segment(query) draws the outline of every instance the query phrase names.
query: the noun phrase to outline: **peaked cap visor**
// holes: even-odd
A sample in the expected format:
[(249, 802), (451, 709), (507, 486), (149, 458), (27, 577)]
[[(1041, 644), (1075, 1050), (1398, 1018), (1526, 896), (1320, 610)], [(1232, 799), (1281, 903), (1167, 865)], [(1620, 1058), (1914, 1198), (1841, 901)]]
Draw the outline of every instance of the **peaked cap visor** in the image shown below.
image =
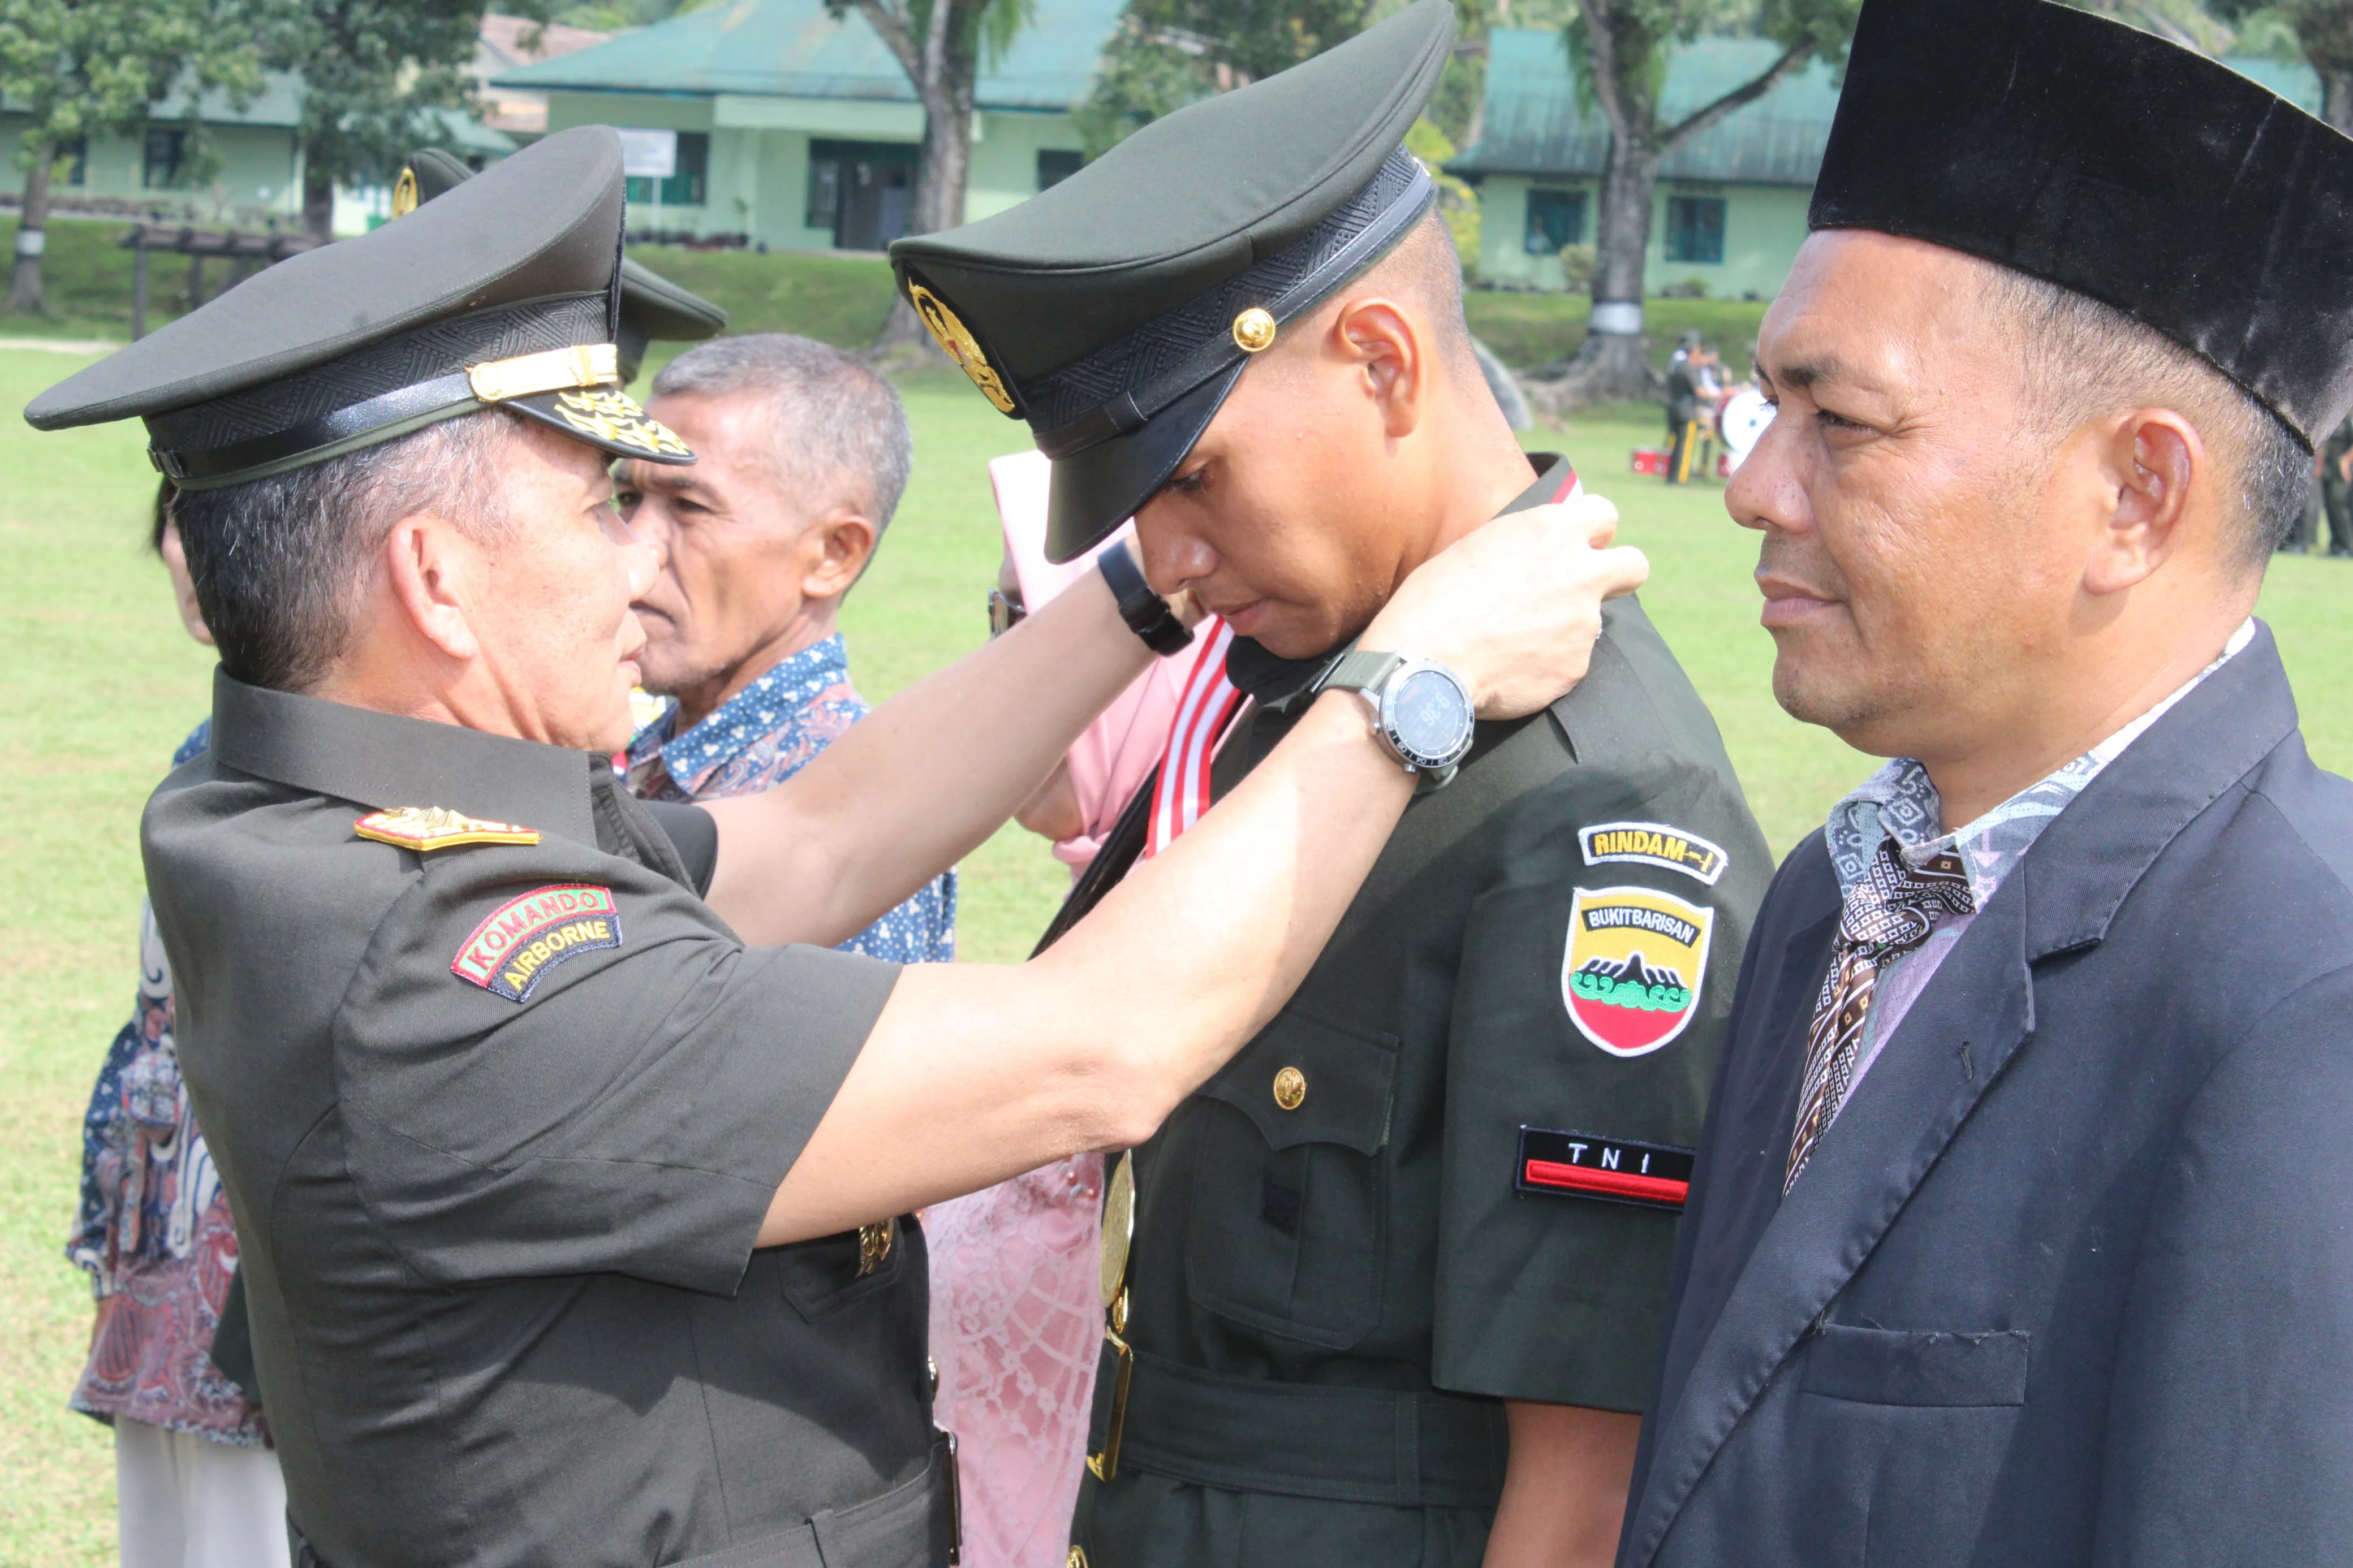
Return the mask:
[(1454, 39), (1451, 0), (1418, 0), (1398, 14), (1300, 65), (1152, 121), (1072, 175), (1006, 212), (957, 228), (899, 239), (889, 247), (903, 291), (910, 267), (977, 332), (1001, 374), (1024, 383), (1082, 358), (1303, 237), (1339, 203), (1367, 184), (1405, 136), (1436, 83)]
[[(620, 268), (620, 317), (617, 339), (621, 383), (633, 382), (650, 342), (701, 342), (723, 331), (728, 323), (726, 310), (626, 256)], [(450, 152), (429, 147), (411, 154), (406, 171), (414, 180), (418, 205), (428, 203), (471, 179), (475, 172)]]
[(2213, 364), (2312, 447), (2353, 409), (2353, 141), (2224, 65), (2125, 25), (2045, 0), (1866, 0), (1810, 214), (1810, 228), (1863, 228), (1926, 241), (1998, 263), (2094, 299), (2153, 328)]
[(1136, 432), (1098, 444), (1050, 464), (1045, 559), (1061, 565), (1080, 556), (1129, 519), (1166, 483), (1214, 418), (1246, 366), (1247, 361), (1237, 363), (1185, 395)]

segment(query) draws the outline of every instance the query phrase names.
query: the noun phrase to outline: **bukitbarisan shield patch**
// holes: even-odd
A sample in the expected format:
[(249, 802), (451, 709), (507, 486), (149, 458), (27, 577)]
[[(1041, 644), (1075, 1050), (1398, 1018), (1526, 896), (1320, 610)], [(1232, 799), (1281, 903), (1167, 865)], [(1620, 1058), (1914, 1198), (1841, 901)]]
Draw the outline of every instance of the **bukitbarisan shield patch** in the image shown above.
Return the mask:
[(542, 888), (501, 905), (476, 927), (451, 963), (451, 972), (460, 978), (516, 1003), (525, 1002), (549, 969), (582, 952), (620, 946), (622, 937), (617, 905), (608, 888), (593, 885), (559, 885)]
[(1632, 1058), (1656, 1050), (1681, 1036), (1695, 1014), (1703, 985), (1714, 911), (1650, 888), (1575, 889), (1562, 973), (1563, 996), (1570, 1019), (1589, 1041), (1615, 1057)]

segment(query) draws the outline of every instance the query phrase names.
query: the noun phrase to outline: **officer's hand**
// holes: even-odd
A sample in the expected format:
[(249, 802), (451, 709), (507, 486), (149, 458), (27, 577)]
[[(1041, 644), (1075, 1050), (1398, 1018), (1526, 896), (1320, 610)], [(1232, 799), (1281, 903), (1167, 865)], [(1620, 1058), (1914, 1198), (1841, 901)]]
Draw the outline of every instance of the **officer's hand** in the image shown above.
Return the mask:
[(1510, 718), (1530, 713), (1557, 700), (1582, 679), (1599, 630), (1601, 602), (1635, 591), (1648, 578), (1649, 563), (1639, 549), (1612, 547), (1618, 521), (1616, 507), (1599, 496), (1582, 497), (1501, 517), (1441, 552), (1409, 576), (1366, 630), (1359, 646), (1438, 660), (1463, 678), (1482, 718)]

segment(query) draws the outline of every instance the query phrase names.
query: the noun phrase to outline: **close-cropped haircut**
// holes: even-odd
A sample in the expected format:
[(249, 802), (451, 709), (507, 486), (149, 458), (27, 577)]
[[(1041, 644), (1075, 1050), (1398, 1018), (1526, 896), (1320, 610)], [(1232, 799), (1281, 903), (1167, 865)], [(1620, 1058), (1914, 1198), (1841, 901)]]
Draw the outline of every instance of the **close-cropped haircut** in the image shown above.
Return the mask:
[(385, 541), (402, 517), (431, 511), (488, 537), (505, 529), (493, 473), (507, 443), (520, 437), (514, 419), (486, 410), (446, 420), (404, 437), (290, 471), (213, 489), (180, 491), (170, 502), (199, 606), (227, 674), (250, 685), (299, 693), (314, 688), (348, 645), (358, 605), (373, 583)]
[(1484, 384), (1465, 310), (1461, 261), (1451, 230), (1442, 215), (1433, 207), (1367, 275), (1385, 285), (1394, 284), (1421, 306), (1436, 334), (1440, 352), (1456, 379)]
[(2167, 406), (2189, 419), (2224, 467), (2225, 480), (2235, 492), (2230, 556), (2242, 571), (2259, 571), (2300, 520), (2308, 493), (2313, 460), (2311, 449), (2276, 416), (2199, 355), (2125, 313), (2073, 290), (1989, 262), (1982, 301), (2014, 327), (2021, 346), (2031, 413), (2051, 435), (2066, 433), (2094, 418), (2142, 406)]
[(763, 400), (770, 415), (770, 453), (779, 481), (807, 497), (845, 479), (860, 489), (878, 534), (888, 525), (904, 491), (912, 464), (912, 437), (900, 397), (888, 382), (863, 360), (830, 345), (792, 333), (764, 333), (716, 339), (691, 349), (670, 363), (652, 381), (654, 395), (754, 396)]

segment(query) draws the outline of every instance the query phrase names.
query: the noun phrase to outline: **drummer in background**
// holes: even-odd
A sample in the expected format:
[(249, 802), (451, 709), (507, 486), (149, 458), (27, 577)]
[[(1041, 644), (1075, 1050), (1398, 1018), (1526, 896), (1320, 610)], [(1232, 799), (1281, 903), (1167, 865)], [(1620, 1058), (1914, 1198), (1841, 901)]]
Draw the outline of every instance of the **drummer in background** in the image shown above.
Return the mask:
[[(1730, 470), (1736, 471), (1773, 421), (1774, 408), (1758, 386), (1753, 368), (1747, 377), (1726, 392), (1717, 412), (1717, 423)], [(1748, 359), (1753, 367), (1756, 355), (1756, 343), (1750, 342)]]

